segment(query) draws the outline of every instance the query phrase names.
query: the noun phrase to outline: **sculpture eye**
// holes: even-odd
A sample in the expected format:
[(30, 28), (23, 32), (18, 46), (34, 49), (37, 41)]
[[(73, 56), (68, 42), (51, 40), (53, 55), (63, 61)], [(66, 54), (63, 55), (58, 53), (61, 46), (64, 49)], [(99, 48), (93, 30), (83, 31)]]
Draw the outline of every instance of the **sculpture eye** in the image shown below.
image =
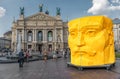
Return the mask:
[(90, 30), (92, 31), (87, 31), (86, 35), (87, 34), (89, 36), (95, 36), (96, 32), (97, 31), (94, 31)]
[(71, 37), (72, 36), (75, 36), (77, 34), (74, 32), (70, 32)]

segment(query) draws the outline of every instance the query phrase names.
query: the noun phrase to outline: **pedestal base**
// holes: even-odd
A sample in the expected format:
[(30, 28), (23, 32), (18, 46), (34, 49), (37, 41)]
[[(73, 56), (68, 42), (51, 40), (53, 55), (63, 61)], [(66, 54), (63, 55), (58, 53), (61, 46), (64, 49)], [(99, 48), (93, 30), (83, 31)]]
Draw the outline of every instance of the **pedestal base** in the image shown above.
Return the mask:
[(73, 67), (77, 67), (79, 71), (80, 69), (82, 72), (83, 68), (107, 68), (105, 69), (110, 70), (112, 66), (113, 68), (115, 65), (115, 63), (111, 64), (100, 65), (96, 66), (83, 66), (75, 65), (69, 62), (67, 62), (67, 67), (71, 67), (69, 66)]

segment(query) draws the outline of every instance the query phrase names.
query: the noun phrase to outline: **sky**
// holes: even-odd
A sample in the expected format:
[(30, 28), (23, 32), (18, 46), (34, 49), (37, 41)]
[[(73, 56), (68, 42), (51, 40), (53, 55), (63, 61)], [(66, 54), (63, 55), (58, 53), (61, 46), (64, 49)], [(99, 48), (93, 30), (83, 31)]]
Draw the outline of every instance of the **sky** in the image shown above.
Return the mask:
[(67, 20), (69, 21), (73, 19), (82, 17), (86, 16), (97, 15), (104, 15), (110, 17), (112, 19), (116, 18), (120, 18), (120, 0), (0, 0), (0, 37), (3, 36), (4, 33), (10, 30), (11, 30), (13, 20), (15, 19), (16, 21), (19, 17), (20, 11), (20, 7), (24, 7), (25, 14), (25, 18), (26, 17), (30, 16), (39, 12), (39, 5), (42, 4), (43, 4), (43, 11), (45, 12), (47, 8), (49, 12), (50, 17), (51, 16), (56, 16), (56, 7), (59, 7), (61, 12), (61, 18), (63, 21), (67, 21)]

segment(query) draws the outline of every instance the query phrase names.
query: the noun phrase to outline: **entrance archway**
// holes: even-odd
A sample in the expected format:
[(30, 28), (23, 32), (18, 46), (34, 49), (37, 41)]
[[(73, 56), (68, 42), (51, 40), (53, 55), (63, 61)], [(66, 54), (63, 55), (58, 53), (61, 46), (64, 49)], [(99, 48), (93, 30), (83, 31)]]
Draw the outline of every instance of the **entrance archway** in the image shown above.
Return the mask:
[(48, 46), (48, 50), (51, 51), (52, 51), (52, 45), (50, 43)]
[(38, 44), (38, 51), (42, 52), (42, 44)]
[(28, 49), (31, 49), (32, 47), (32, 45), (28, 45)]

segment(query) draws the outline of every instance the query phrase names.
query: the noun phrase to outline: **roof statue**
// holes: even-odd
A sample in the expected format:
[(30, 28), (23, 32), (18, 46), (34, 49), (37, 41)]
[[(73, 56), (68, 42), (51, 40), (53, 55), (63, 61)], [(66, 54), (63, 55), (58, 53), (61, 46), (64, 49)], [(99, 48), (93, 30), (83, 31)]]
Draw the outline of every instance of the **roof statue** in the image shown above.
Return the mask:
[(20, 7), (20, 15), (24, 15), (24, 7)]
[(60, 8), (58, 6), (56, 9), (56, 15), (60, 15), (61, 13), (60, 12)]
[(39, 12), (43, 12), (43, 4), (40, 4), (39, 7)]
[(48, 9), (46, 9), (45, 14), (48, 14), (49, 16), (49, 12)]

